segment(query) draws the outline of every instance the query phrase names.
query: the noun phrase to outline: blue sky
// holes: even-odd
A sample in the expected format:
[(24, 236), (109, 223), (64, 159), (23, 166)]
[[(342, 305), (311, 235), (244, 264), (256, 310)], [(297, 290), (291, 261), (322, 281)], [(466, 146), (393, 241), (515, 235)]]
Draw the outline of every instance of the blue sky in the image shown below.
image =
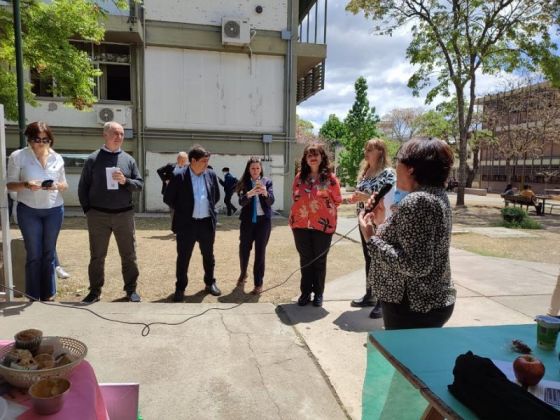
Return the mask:
[[(413, 97), (411, 91), (406, 85), (413, 72), (413, 68), (406, 59), (406, 49), (411, 40), (410, 31), (403, 29), (394, 33), (392, 37), (373, 35), (372, 30), (373, 25), (371, 20), (366, 20), (363, 15), (354, 15), (344, 10), (348, 0), (328, 0), (326, 77), (324, 89), (297, 107), (297, 112), (300, 117), (312, 122), (316, 131), (330, 114), (336, 114), (340, 119), (344, 118), (354, 102), (354, 82), (360, 76), (364, 76), (368, 83), (368, 98), (371, 106), (375, 107), (378, 115), (382, 116), (394, 108), (425, 107), (423, 97)], [(481, 95), (501, 90), (499, 86), (505, 86), (503, 78), (480, 75), (477, 79), (477, 94)]]

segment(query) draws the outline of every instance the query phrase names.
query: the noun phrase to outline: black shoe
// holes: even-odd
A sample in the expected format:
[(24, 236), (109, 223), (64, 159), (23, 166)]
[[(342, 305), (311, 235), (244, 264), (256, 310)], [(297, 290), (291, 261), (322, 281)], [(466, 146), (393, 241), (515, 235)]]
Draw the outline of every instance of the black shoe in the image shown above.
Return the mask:
[(301, 294), (301, 295), (298, 300), (298, 302), (297, 302), (299, 306), (304, 306), (308, 304), (311, 300), (311, 298), (309, 294)]
[(178, 290), (174, 291), (173, 302), (183, 302), (184, 300), (184, 291)]
[(220, 290), (217, 286), (215, 282), (214, 281), (211, 285), (207, 285), (205, 288), (205, 291), (213, 295), (214, 296), (219, 296), (221, 295), (221, 291)]
[(354, 307), (371, 307), (375, 306), (375, 302), (371, 297), (371, 296), (366, 295), (361, 298), (352, 300), (351, 302), (351, 306)]
[(91, 292), (81, 301), (84, 303), (92, 303), (97, 302), (100, 300), (100, 296), (97, 293)]
[(370, 318), (374, 319), (378, 319), (382, 318), (382, 313), (381, 306), (380, 302), (377, 302), (377, 303), (372, 310), (369, 315)]
[(135, 292), (131, 292), (127, 293), (128, 302), (133, 302), (138, 303), (136, 302), (141, 302), (141, 297)]
[(315, 295), (313, 301), (313, 306), (317, 307), (321, 307), (323, 304), (323, 296), (321, 295)]

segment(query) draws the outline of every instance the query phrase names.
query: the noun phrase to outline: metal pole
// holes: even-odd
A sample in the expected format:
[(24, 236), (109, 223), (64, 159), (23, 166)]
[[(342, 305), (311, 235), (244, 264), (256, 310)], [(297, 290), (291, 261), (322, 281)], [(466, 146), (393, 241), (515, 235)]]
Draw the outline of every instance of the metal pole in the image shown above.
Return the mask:
[(15, 44), (16, 64), (17, 86), (18, 108), (18, 121), (20, 148), (24, 148), (26, 144), (24, 133), (25, 129), (25, 106), (24, 89), (23, 66), (22, 39), (21, 34), (21, 25), (20, 4), (20, 0), (13, 0), (13, 11)]
[(12, 264), (11, 241), (8, 204), (6, 185), (6, 153), (5, 132), (4, 107), (0, 103), (0, 193), (3, 197), (0, 197), (0, 217), (2, 229), (1, 235), (2, 241), (2, 252), (4, 264), (3, 263), (4, 285), (10, 289), (4, 289), (0, 288), (0, 294), (4, 294), (9, 302), (14, 301)]
[(324, 27), (323, 42), (324, 44), (328, 43), (326, 42), (327, 30), (327, 0), (323, 0), (325, 1), (324, 6)]

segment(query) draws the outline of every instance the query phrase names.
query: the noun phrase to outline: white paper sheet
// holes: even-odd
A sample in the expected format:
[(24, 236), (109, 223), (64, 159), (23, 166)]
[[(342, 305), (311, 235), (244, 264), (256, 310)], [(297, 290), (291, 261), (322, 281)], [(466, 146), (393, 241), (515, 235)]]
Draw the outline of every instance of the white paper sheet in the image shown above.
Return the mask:
[[(536, 386), (528, 387), (528, 391), (541, 400), (557, 409), (560, 409), (560, 382), (547, 380), (541, 380)], [(517, 383), (513, 369), (513, 363), (499, 360), (491, 360), (506, 376), (511, 382)]]
[(106, 175), (107, 189), (110, 190), (118, 190), (119, 186), (118, 185), (118, 181), (114, 180), (112, 177), (113, 173), (120, 171), (121, 170), (117, 167), (110, 167), (106, 168)]

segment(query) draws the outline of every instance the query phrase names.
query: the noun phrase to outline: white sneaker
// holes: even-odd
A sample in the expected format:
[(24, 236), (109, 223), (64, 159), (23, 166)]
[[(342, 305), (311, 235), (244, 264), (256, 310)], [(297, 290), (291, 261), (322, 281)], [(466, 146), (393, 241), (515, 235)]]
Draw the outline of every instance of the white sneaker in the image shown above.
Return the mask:
[(59, 266), (58, 265), (55, 269), (56, 274), (59, 279), (66, 279), (70, 277), (69, 273), (66, 272), (63, 267)]

